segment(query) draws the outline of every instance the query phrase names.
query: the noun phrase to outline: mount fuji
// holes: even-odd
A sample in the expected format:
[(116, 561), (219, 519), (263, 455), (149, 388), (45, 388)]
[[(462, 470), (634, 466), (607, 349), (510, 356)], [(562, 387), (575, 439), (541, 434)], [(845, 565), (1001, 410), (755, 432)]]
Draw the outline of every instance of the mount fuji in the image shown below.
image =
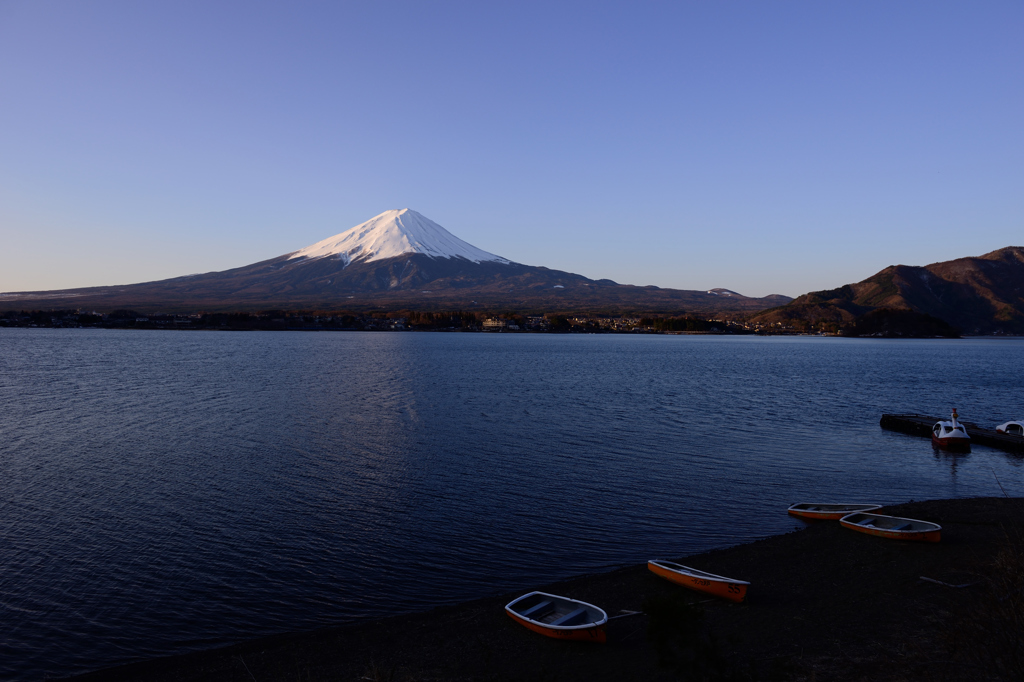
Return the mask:
[(300, 250), (290, 255), (289, 260), (300, 258), (319, 258), (335, 256), (349, 264), (354, 260), (367, 263), (410, 254), (421, 254), (436, 258), (460, 258), (477, 263), (491, 261), (509, 264), (508, 260), (481, 250), (457, 238), (440, 225), (411, 209), (389, 210), (353, 228)]
[(754, 311), (788, 303), (789, 298), (777, 295), (754, 299), (730, 292), (727, 297), (718, 294), (727, 290), (689, 291), (617, 284), (609, 279), (593, 280), (577, 274), (516, 263), (465, 242), (421, 214), (408, 208), (386, 211), (350, 229), (296, 251), (240, 268), (137, 284), (53, 291), (0, 294), (0, 309), (8, 307), (59, 308), (93, 308), (104, 312), (120, 308), (164, 312), (288, 309), (362, 310), (407, 308), (420, 310), (491, 309), (552, 312), (565, 311), (651, 312)]

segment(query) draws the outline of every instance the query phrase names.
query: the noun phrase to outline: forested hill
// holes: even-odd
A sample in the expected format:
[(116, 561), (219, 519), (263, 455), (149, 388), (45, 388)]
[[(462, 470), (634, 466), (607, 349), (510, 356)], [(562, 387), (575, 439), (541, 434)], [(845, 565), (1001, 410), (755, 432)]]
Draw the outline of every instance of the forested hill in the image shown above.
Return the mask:
[(969, 257), (922, 266), (893, 265), (860, 282), (825, 291), (812, 292), (796, 298), (789, 304), (757, 314), (750, 321), (764, 324), (780, 323), (800, 329), (850, 329), (859, 318), (878, 309), (906, 310), (939, 319), (967, 334), (1024, 334), (1024, 247), (1010, 246), (976, 257)]

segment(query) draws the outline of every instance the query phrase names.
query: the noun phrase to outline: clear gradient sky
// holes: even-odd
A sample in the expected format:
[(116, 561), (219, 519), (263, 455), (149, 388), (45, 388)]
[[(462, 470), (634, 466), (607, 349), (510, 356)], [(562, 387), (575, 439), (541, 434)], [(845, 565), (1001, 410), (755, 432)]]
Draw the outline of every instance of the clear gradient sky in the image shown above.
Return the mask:
[(489, 2), (0, 1), (0, 292), (136, 282), (236, 267), (299, 249), (393, 208), (412, 207), (478, 247), (514, 260), (623, 282), (691, 289), (727, 287), (748, 295), (798, 294), (860, 280), (893, 263), (924, 264), (1024, 244), (1024, 1), (971, 2)]

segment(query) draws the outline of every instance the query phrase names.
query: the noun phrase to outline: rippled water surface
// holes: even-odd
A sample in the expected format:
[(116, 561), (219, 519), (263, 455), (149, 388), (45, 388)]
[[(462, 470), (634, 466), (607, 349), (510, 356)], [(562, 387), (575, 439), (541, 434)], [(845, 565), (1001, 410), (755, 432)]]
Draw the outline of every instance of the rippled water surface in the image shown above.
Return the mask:
[(0, 329), (0, 678), (41, 679), (260, 636), (404, 612), (542, 584), (567, 576), (744, 542), (794, 528), (784, 508), (793, 501), (841, 498), (884, 502), (981, 495), (1024, 494), (1023, 459), (983, 447), (956, 457), (933, 451), (928, 440), (880, 430), (881, 412), (947, 413), (954, 404), (964, 419), (989, 425), (1024, 416), (1022, 340), (890, 341), (795, 338), (384, 333), (229, 333)]

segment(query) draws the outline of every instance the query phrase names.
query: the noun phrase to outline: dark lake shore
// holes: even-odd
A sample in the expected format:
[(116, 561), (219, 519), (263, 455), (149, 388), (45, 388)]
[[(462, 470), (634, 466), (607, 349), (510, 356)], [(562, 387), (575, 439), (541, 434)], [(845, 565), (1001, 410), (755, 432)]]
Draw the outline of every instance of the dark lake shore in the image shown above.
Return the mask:
[(610, 621), (607, 645), (554, 641), (526, 630), (504, 615), (503, 606), (520, 592), (360, 624), (264, 638), (218, 649), (134, 663), (70, 678), (84, 682), (199, 680), (244, 681), (287, 680), (642, 680), (701, 679), (748, 680), (963, 680), (1017, 679), (1024, 667), (1024, 633), (1020, 615), (1024, 606), (1024, 498), (974, 498), (905, 503), (880, 512), (937, 522), (944, 527), (940, 544), (892, 541), (852, 532), (833, 522), (812, 523), (805, 529), (746, 544), (683, 558), (688, 566), (752, 582), (746, 604), (712, 600), (664, 581), (640, 565), (536, 588), (595, 603), (614, 616), (625, 610), (645, 610), (649, 613)]

